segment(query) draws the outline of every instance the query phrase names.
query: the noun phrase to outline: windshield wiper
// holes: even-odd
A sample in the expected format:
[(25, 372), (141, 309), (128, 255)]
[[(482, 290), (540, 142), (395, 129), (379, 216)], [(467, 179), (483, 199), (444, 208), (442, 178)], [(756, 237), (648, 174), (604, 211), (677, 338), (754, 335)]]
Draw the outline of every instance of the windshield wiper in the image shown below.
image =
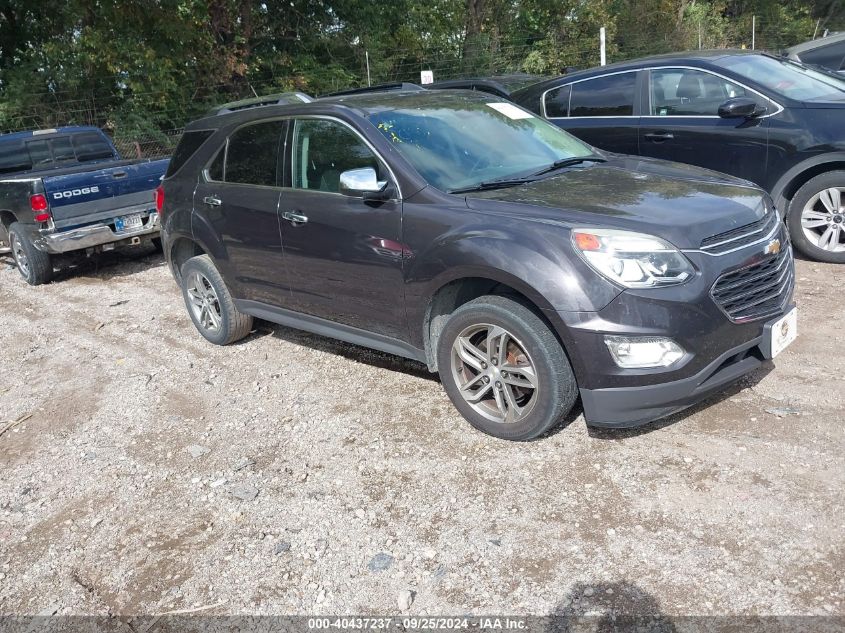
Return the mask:
[(447, 193), (454, 194), (497, 189), (516, 186), (536, 180), (534, 176), (514, 178), (505, 178), (486, 181), (470, 186), (448, 190)]
[(522, 177), (508, 177), (486, 181), (467, 187), (448, 190), (447, 193), (453, 194), (488, 190), (516, 186), (537, 180), (541, 176), (561, 168), (578, 164), (585, 162), (606, 162), (605, 158), (595, 155), (590, 155), (581, 157), (572, 157), (561, 159), (535, 173)]
[(590, 156), (574, 157), (560, 159), (548, 166), (531, 175), (534, 176), (538, 176), (546, 174), (562, 168), (579, 164), (586, 162), (606, 162), (605, 158), (595, 155), (588, 155)]

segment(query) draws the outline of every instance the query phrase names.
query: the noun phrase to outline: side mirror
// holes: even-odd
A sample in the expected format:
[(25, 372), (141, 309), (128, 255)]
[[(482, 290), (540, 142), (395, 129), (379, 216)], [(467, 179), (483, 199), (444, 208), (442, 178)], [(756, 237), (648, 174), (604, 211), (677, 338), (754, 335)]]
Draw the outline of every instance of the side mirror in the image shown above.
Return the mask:
[(348, 170), (341, 173), (339, 179), (339, 192), (344, 195), (354, 197), (362, 197), (365, 199), (381, 199), (381, 194), (385, 193), (387, 186), (387, 181), (378, 181), (376, 171), (372, 168), (363, 168)]
[(765, 113), (767, 109), (763, 106), (759, 106), (755, 100), (747, 97), (737, 97), (728, 100), (721, 104), (718, 110), (718, 115), (723, 118), (755, 118)]

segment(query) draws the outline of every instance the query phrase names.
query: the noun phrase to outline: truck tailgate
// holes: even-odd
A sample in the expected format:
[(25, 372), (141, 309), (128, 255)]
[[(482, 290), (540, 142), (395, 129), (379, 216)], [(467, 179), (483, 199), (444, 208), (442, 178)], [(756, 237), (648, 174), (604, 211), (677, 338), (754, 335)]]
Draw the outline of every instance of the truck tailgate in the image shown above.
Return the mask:
[(154, 208), (153, 191), (159, 184), (170, 160), (165, 159), (102, 167), (90, 171), (52, 176), (46, 176), (42, 178), (55, 226), (58, 230), (104, 220), (110, 220), (118, 216), (140, 213), (145, 214)]

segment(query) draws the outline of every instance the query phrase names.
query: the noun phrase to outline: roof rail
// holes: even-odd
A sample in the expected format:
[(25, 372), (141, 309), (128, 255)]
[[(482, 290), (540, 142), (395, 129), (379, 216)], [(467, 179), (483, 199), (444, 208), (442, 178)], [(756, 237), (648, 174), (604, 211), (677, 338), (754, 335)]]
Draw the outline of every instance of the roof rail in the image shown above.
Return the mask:
[(226, 114), (232, 112), (256, 107), (260, 107), (272, 105), (284, 105), (300, 103), (308, 103), (314, 100), (307, 94), (300, 92), (286, 92), (251, 98), (222, 104), (214, 107), (208, 111), (207, 116), (212, 116)]
[(382, 84), (366, 87), (351, 89), (330, 93), (322, 96), (329, 97), (343, 96), (376, 92), (409, 90), (416, 91), (420, 91), (426, 89), (417, 84), (405, 82), (399, 82), (393, 83)]

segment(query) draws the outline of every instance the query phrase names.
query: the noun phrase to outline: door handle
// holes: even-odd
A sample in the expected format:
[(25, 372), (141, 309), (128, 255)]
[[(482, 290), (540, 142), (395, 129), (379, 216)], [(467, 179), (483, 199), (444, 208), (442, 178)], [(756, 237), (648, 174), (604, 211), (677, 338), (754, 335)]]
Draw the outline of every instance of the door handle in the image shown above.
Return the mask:
[(203, 202), (207, 205), (212, 206), (221, 206), (222, 202), (219, 198), (212, 196), (207, 196), (203, 198)]
[(290, 222), (294, 226), (298, 226), (304, 224), (308, 222), (308, 217), (299, 213), (295, 212), (287, 211), (282, 214), (283, 219)]
[(114, 179), (124, 178), (128, 176), (127, 172), (114, 172), (112, 175)]
[(656, 142), (660, 142), (674, 138), (674, 134), (670, 132), (653, 132), (645, 134), (645, 137)]

